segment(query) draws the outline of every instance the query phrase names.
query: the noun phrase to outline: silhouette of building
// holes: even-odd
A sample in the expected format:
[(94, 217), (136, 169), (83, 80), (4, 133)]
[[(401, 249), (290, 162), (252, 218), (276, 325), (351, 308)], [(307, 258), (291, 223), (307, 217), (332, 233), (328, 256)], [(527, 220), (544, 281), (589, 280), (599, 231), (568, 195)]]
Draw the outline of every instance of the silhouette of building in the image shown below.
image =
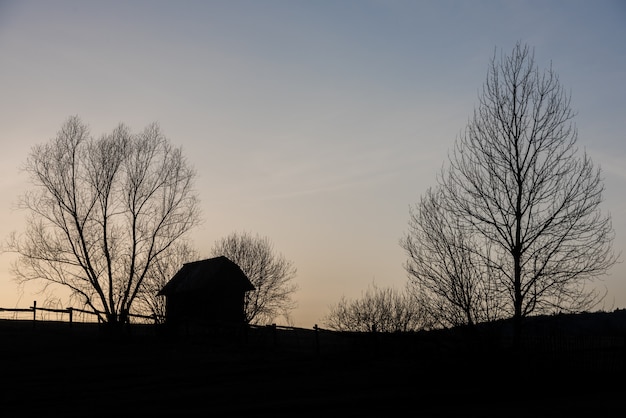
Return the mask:
[(245, 325), (245, 312), (244, 307), (245, 293), (255, 288), (239, 266), (225, 256), (220, 256), (203, 260), (186, 263), (157, 294), (166, 298), (166, 316), (165, 323), (168, 329), (177, 332), (192, 333), (233, 327)]

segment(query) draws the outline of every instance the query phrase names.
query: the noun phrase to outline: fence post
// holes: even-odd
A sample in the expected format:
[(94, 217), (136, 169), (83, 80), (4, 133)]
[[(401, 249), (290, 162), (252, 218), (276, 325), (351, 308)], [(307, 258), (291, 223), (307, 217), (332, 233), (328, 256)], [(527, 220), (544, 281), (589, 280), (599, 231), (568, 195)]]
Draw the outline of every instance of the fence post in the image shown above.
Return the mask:
[(37, 302), (35, 301), (33, 301), (33, 307), (32, 305), (33, 313), (33, 326), (35, 325), (36, 319), (36, 308)]
[(277, 345), (277, 330), (276, 325), (275, 323), (271, 325), (272, 333), (273, 344), (275, 348)]
[(316, 355), (319, 355), (320, 351), (319, 340), (319, 328), (317, 324), (314, 325), (315, 337), (315, 351)]
[(373, 347), (374, 355), (377, 355), (379, 346), (377, 332), (377, 325), (375, 324), (374, 323), (371, 327), (371, 333), (373, 341)]
[(73, 320), (73, 309), (74, 308), (70, 307), (68, 308), (67, 308), (69, 315), (69, 324), (70, 328), (72, 328)]

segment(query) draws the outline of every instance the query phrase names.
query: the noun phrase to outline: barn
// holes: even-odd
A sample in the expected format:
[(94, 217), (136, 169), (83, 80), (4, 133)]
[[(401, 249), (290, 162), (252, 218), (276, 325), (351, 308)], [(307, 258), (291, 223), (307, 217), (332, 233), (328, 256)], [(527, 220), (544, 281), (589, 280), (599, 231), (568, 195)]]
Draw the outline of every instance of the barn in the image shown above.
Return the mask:
[(157, 294), (166, 298), (166, 314), (165, 323), (169, 328), (178, 330), (205, 329), (210, 326), (245, 325), (245, 317), (244, 302), (246, 292), (254, 290), (254, 286), (238, 265), (225, 256), (220, 256), (212, 258), (186, 263), (182, 267), (166, 284)]

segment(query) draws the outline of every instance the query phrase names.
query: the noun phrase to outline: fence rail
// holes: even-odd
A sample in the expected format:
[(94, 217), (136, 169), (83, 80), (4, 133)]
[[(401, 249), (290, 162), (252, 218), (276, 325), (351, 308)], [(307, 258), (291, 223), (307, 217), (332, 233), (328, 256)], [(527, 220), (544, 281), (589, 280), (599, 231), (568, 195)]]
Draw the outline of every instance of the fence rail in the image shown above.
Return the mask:
[[(59, 314), (63, 315), (68, 314), (68, 323), (70, 328), (75, 321), (75, 313), (91, 316), (96, 318), (96, 320), (84, 321), (82, 322), (91, 322), (98, 323), (102, 322), (102, 315), (106, 315), (106, 311), (88, 310), (72, 307), (64, 308), (59, 308), (37, 307), (37, 301), (33, 301), (33, 305), (28, 308), (0, 308), (0, 312), (12, 312), (16, 314), (23, 313), (32, 313), (32, 319), (33, 323), (37, 322), (37, 313), (46, 312)], [(129, 318), (133, 318), (152, 321), (158, 324), (159, 318), (155, 315), (149, 315), (129, 314)]]

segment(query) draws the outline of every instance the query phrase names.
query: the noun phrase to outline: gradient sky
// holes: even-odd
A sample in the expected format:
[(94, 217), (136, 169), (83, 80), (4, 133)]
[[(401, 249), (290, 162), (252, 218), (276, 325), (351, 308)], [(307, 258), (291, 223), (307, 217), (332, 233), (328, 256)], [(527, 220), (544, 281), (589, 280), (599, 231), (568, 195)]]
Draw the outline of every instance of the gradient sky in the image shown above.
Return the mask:
[[(409, 208), (435, 180), (435, 176), (474, 109), (495, 47), (509, 54), (517, 40), (533, 46), (538, 67), (552, 66), (571, 95), (580, 144), (603, 170), (606, 188), (603, 209), (613, 215), (616, 253), (626, 250), (626, 3), (622, 1), (405, 1), (401, 0), (225, 1), (56, 1), (0, 1), (0, 238), (4, 240), (11, 231), (22, 231), (25, 213), (13, 209), (18, 197), (29, 184), (20, 169), (32, 146), (52, 139), (69, 115), (79, 115), (97, 137), (123, 122), (136, 132), (156, 121), (174, 145), (180, 145), (197, 172), (197, 191), (202, 202), (204, 223), (191, 234), (197, 251), (207, 255), (214, 241), (233, 232), (246, 231), (270, 237), (277, 251), (295, 263), (299, 288), (290, 324), (307, 328), (319, 323), (341, 296), (358, 299), (371, 283), (401, 289), (408, 279), (403, 267), (406, 257), (398, 242), (407, 229)], [(0, 254), (0, 308), (26, 307), (45, 298), (32, 286), (19, 291), (9, 271), (13, 255)], [(626, 308), (626, 267), (620, 263), (597, 285), (608, 291), (604, 309)]]

